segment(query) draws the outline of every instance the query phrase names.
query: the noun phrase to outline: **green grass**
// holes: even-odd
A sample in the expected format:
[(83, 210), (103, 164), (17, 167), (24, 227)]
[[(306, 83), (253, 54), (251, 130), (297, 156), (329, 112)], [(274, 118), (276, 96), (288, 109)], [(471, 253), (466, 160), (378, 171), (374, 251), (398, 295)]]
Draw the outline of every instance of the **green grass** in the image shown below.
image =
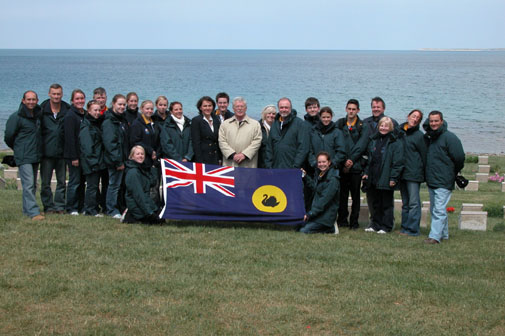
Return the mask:
[[(454, 191), (450, 205), (457, 209), (450, 217), (450, 240), (436, 246), (422, 244), (429, 231), (423, 228), (421, 237), (404, 237), (396, 234), (380, 235), (342, 229), (340, 235), (304, 235), (266, 224), (181, 223), (175, 222), (160, 226), (127, 225), (111, 219), (51, 215), (43, 222), (34, 222), (21, 216), (21, 192), (16, 190), (0, 190), (0, 335), (61, 334), (84, 335), (258, 335), (505, 335), (505, 234), (503, 217), (488, 218), (488, 230), (484, 232), (458, 231), (457, 220), (461, 203), (505, 203), (505, 194), (489, 183), (485, 192)], [(423, 199), (427, 200), (427, 190), (422, 189)], [(505, 168), (505, 162), (500, 158), (498, 164)]]

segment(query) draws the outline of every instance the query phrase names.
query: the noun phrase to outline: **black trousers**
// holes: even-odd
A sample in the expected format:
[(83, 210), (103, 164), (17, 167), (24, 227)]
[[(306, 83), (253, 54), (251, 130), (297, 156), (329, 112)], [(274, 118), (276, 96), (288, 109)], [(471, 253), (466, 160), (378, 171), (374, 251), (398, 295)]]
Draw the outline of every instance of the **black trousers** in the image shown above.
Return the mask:
[[(341, 227), (349, 226), (352, 228), (358, 228), (359, 226), (358, 220), (359, 216), (360, 208), (360, 199), (361, 177), (361, 173), (342, 173), (340, 180), (340, 192), (339, 207), (337, 221), (338, 226), (343, 226)], [(351, 194), (352, 202), (351, 210), (351, 214), (349, 220), (348, 219), (349, 214), (348, 207), (348, 201), (349, 193)]]
[(374, 186), (370, 186), (368, 193), (372, 195), (373, 203), (368, 205), (371, 207), (372, 219), (371, 227), (376, 231), (383, 230), (387, 232), (392, 232), (394, 225), (394, 190), (384, 190), (378, 189)]

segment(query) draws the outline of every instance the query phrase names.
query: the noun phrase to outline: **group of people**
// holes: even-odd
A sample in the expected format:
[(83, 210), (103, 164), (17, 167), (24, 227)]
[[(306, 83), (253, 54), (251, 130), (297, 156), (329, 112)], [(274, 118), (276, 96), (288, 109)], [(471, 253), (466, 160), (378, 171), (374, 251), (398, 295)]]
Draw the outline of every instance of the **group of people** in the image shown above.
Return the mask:
[[(71, 93), (71, 105), (62, 101), (63, 91), (61, 85), (53, 84), (49, 89), (49, 99), (38, 105), (38, 95), (33, 91), (25, 92), (18, 111), (8, 118), (5, 133), (5, 143), (13, 149), (23, 188), (23, 213), (35, 220), (44, 219), (36, 203), (35, 186), (39, 163), (41, 175), (41, 198), (45, 213), (68, 213), (72, 215), (109, 216), (131, 222), (157, 223), (163, 201), (159, 194), (161, 174), (159, 160), (163, 158), (220, 165), (256, 168), (293, 168), (302, 170), (306, 213), (303, 226), (297, 228), (304, 233), (335, 233), (335, 227), (359, 228), (360, 190), (366, 192), (370, 215), (369, 225), (364, 231), (382, 234), (392, 232), (394, 224), (394, 190), (400, 190), (403, 202), (400, 235), (419, 235), (421, 205), (419, 193), (420, 183), (426, 182), (429, 189), (432, 219), (430, 235), (425, 243), (436, 244), (449, 237), (446, 206), (450, 198), (456, 176), (463, 167), (465, 155), (460, 140), (448, 128), (441, 112), (432, 110), (423, 125), (425, 133), (420, 130), (423, 113), (416, 109), (408, 114), (406, 122), (400, 124), (384, 114), (386, 104), (379, 96), (371, 100), (372, 115), (362, 120), (359, 116), (360, 106), (358, 99), (350, 99), (345, 106), (346, 116), (333, 122), (334, 113), (330, 107), (321, 107), (317, 98), (309, 97), (305, 103), (305, 115), (300, 119), (289, 98), (281, 98), (276, 104), (264, 107), (259, 122), (247, 116), (247, 101), (241, 97), (233, 99), (231, 113), (229, 96), (222, 91), (214, 99), (204, 95), (196, 104), (199, 115), (191, 119), (184, 115), (182, 103), (160, 96), (155, 101), (145, 100), (140, 104), (136, 93), (116, 94), (108, 108), (106, 90), (100, 87), (93, 91), (93, 99), (86, 103), (85, 93), (78, 88)], [(54, 170), (58, 182), (53, 196), (50, 186)], [(348, 209), (348, 195), (352, 198), (350, 215)], [(67, 168), (69, 173), (68, 185), (64, 185)]]

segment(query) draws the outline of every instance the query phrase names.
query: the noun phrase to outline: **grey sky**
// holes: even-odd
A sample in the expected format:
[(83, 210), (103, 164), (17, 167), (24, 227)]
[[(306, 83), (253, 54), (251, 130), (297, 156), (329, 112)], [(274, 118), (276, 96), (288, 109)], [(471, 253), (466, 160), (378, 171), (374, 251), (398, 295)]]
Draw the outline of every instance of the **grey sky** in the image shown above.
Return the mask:
[(250, 1), (230, 0), (188, 0), (184, 1), (126, 0), (104, 0), (70, 1), (66, 0), (26, 1), (14, 1), (0, 0), (0, 48), (116, 48), (127, 49), (144, 48), (167, 49), (360, 49), (366, 50), (436, 48), (505, 48), (505, 0), (356, 0), (352, 1), (334, 0), (291, 1), (261, 0)]

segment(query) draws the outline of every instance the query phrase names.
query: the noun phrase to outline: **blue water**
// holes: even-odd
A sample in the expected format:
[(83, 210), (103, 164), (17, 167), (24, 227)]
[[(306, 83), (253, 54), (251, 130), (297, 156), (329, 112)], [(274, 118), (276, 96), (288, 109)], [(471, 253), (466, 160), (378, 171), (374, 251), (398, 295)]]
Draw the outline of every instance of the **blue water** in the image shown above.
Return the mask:
[(351, 51), (284, 51), (262, 50), (0, 50), (0, 149), (6, 148), (3, 139), (5, 123), (9, 115), (17, 109), (23, 92), (31, 88), (39, 93), (40, 101), (46, 99), (49, 85), (56, 82), (64, 86), (64, 99), (68, 101), (73, 88), (82, 88), (90, 99), (94, 87), (102, 86), (107, 89), (109, 100), (116, 93), (138, 92), (140, 100), (154, 99), (159, 95), (166, 95), (170, 101), (177, 100), (183, 102), (185, 115), (191, 117), (197, 114), (195, 103), (203, 95), (215, 96), (216, 92), (227, 91), (231, 97), (244, 96), (248, 102), (248, 114), (258, 119), (264, 105), (275, 103), (281, 97), (286, 96), (291, 98), (299, 116), (304, 114), (304, 101), (309, 96), (318, 97), (322, 106), (330, 106), (336, 114), (335, 119), (345, 115), (345, 104), (348, 99), (355, 98), (361, 102), (361, 119), (370, 115), (370, 98), (380, 95), (387, 103), (386, 113), (401, 122), (414, 107), (427, 112), (436, 109), (443, 112), (450, 129), (462, 139), (465, 151), (477, 153), (505, 153), (505, 52)]

